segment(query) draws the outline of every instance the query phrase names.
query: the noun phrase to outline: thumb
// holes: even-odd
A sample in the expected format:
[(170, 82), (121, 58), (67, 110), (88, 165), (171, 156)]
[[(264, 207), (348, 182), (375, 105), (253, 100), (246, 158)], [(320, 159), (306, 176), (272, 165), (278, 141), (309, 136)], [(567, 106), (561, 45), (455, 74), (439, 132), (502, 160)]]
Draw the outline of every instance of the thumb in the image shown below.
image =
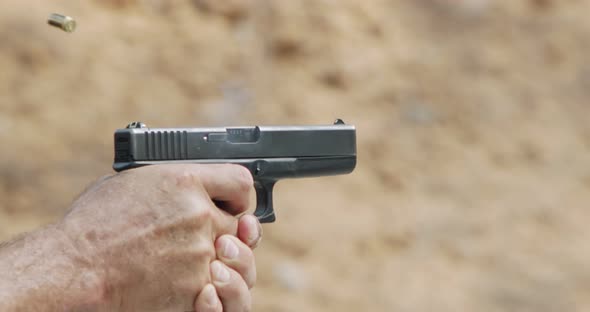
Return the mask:
[(238, 215), (248, 210), (249, 206), (250, 195), (253, 189), (253, 179), (251, 173), (243, 166), (231, 164), (212, 164), (210, 165), (202, 165), (199, 169), (199, 176), (204, 188), (211, 198), (218, 206), (232, 215)]

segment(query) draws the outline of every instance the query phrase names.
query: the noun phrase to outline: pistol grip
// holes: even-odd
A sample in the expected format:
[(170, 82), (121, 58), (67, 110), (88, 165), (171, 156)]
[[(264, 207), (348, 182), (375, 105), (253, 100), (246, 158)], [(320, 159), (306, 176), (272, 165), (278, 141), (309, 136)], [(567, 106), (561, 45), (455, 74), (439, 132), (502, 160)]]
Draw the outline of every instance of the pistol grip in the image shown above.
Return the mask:
[(274, 222), (276, 218), (274, 213), (273, 204), (272, 194), (274, 185), (278, 181), (269, 179), (263, 179), (259, 180), (255, 180), (254, 184), (256, 192), (256, 197), (257, 205), (254, 214), (258, 219), (262, 223), (270, 223)]

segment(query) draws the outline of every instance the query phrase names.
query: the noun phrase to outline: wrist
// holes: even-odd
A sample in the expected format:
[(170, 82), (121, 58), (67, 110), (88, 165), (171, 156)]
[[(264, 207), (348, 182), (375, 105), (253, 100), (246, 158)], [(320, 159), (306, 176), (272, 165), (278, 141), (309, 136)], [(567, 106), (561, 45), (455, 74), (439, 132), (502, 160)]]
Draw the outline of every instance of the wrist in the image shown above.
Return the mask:
[(103, 282), (88, 260), (89, 258), (79, 253), (67, 235), (60, 229), (59, 225), (51, 225), (37, 231), (24, 235), (1, 248), (0, 253), (0, 309), (10, 311), (59, 311), (63, 310), (72, 311), (97, 311), (105, 304), (104, 299)]

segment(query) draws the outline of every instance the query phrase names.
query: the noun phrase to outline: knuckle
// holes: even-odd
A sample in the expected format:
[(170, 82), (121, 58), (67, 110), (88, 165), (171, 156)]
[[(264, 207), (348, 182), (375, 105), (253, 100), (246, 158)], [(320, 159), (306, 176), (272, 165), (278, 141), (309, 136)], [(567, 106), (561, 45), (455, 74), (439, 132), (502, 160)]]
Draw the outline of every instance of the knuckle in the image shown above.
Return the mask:
[(237, 278), (233, 278), (230, 282), (226, 284), (221, 286), (217, 286), (219, 291), (220, 295), (226, 298), (234, 298), (238, 300), (243, 297), (243, 292), (241, 286), (240, 288), (240, 283), (244, 283)]
[[(223, 289), (219, 291), (224, 293), (225, 298), (235, 298), (238, 300), (245, 300), (250, 295), (248, 289), (246, 282), (241, 275), (237, 272), (233, 271), (231, 275), (232, 275), (230, 282), (225, 285)], [(232, 270), (231, 268), (228, 269)]]
[(252, 302), (251, 294), (248, 288), (243, 279), (239, 278), (238, 276), (234, 276), (229, 283), (217, 288), (218, 292), (222, 301), (227, 300), (223, 304), (228, 303), (231, 307), (231, 311), (251, 311), (251, 300)]
[(253, 178), (249, 170), (246, 168), (240, 165), (234, 165), (236, 169), (237, 175), (236, 174), (237, 181), (240, 187), (240, 190), (245, 192), (250, 191), (250, 190), (253, 186), (254, 183)]
[(179, 172), (181, 173), (173, 174), (174, 178), (175, 184), (177, 187), (186, 188), (193, 188), (196, 186), (201, 184), (201, 180), (200, 176), (194, 173), (190, 172)]
[(199, 210), (194, 207), (197, 211), (196, 210), (197, 214), (196, 217), (202, 221), (209, 222), (210, 222), (215, 220), (217, 215), (214, 207), (212, 207), (208, 204), (206, 203), (202, 203), (202, 208), (201, 206)]
[(190, 168), (185, 165), (175, 164), (165, 164), (161, 165), (154, 165), (137, 168), (143, 170), (147, 177), (158, 177), (160, 181), (177, 187), (193, 187), (201, 183), (200, 171), (192, 167)]

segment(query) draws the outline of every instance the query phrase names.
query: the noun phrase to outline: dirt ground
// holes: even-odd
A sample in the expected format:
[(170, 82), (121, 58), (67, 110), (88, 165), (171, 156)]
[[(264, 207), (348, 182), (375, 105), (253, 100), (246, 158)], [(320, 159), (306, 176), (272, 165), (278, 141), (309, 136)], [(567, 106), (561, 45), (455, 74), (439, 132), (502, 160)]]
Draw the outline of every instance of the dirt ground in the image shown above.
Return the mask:
[[(0, 8), (0, 240), (55, 220), (64, 212), (72, 198), (97, 177), (111, 172), (113, 131), (136, 119), (160, 127), (220, 125), (328, 124), (338, 117), (358, 127), (358, 166), (353, 175), (279, 182), (275, 195), (278, 223), (266, 225), (264, 242), (256, 252), (260, 277), (254, 292), (255, 311), (540, 311), (590, 311), (590, 91), (590, 0), (504, 0), (312, 0), (290, 1), (250, 0), (112, 0), (78, 1), (3, 0)], [(56, 12), (72, 15), (78, 20), (78, 30), (70, 35), (45, 25), (48, 14)]]

